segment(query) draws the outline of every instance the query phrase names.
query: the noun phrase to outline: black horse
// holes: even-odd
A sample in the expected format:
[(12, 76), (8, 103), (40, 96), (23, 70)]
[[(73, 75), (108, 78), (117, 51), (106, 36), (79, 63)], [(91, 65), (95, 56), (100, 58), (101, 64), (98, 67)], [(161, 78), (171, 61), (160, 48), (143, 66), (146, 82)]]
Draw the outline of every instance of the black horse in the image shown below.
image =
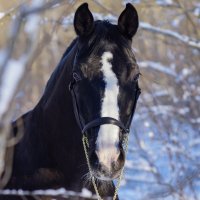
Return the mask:
[[(117, 26), (105, 21), (94, 21), (91, 13), (88, 8), (88, 4), (84, 3), (77, 9), (74, 19), (74, 27), (78, 37), (73, 41), (64, 54), (58, 66), (50, 77), (43, 95), (34, 109), (22, 116), (24, 135), (20, 142), (15, 146), (12, 177), (5, 188), (30, 190), (65, 187), (67, 190), (80, 191), (85, 187), (92, 191), (95, 194), (92, 184), (87, 184), (89, 177), (87, 164), (83, 148), (82, 139), (83, 133), (88, 138), (89, 144), (88, 154), (91, 166), (92, 172), (98, 183), (98, 189), (101, 197), (113, 196), (114, 190), (113, 179), (118, 177), (123, 166), (125, 159), (123, 145), (124, 135), (128, 134), (128, 130), (133, 116), (139, 92), (138, 82), (139, 72), (138, 66), (131, 48), (131, 41), (137, 30), (138, 26), (138, 17), (137, 12), (131, 4), (127, 4), (126, 7), (119, 17)], [(19, 129), (17, 121), (13, 123), (14, 134), (17, 135)], [(19, 199), (16, 197), (9, 197), (1, 196), (0, 199)]]

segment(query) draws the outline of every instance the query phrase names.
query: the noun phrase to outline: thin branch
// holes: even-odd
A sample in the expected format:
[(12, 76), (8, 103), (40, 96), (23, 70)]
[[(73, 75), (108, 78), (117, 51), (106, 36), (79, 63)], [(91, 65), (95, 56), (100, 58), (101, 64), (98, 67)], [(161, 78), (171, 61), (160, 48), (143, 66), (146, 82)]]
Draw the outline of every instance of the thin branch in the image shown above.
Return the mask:
[(13, 51), (14, 45), (19, 32), (19, 29), (21, 25), (23, 19), (32, 14), (35, 14), (46, 10), (53, 7), (59, 3), (63, 2), (65, 0), (53, 0), (51, 1), (41, 5), (37, 5), (33, 7), (28, 7), (28, 6), (24, 4), (18, 7), (19, 8), (19, 12), (17, 18), (14, 22), (9, 36), (9, 41), (8, 46), (2, 57), (3, 59), (0, 60), (0, 75), (2, 74)]
[(140, 28), (147, 31), (158, 34), (173, 38), (178, 40), (179, 41), (180, 41), (191, 47), (196, 48), (200, 50), (200, 41), (197, 40), (193, 38), (191, 38), (188, 36), (181, 34), (178, 33), (174, 31), (172, 31), (168, 29), (162, 29), (158, 27), (156, 27), (148, 23), (144, 22), (140, 22)]
[(24, 10), (24, 7), (21, 7), (22, 11), (21, 9), (21, 13), (22, 17), (27, 17), (25, 16), (37, 13), (42, 12), (50, 8), (54, 8), (57, 4), (64, 2), (64, 0), (53, 0), (51, 1), (46, 3), (42, 5), (38, 5), (38, 6), (32, 8), (28, 7), (27, 9), (26, 5)]
[(63, 188), (59, 188), (61, 189), (57, 189), (37, 190), (30, 191), (24, 190), (10, 190), (8, 189), (4, 190), (0, 190), (0, 195), (18, 196), (47, 196), (56, 197), (60, 196), (65, 198), (74, 197), (79, 197), (93, 199), (97, 199), (96, 195), (94, 195), (88, 190), (84, 188), (83, 190), (82, 188), (82, 192), (80, 192), (70, 191)]
[(175, 77), (177, 77), (177, 75), (175, 71), (168, 66), (168, 67), (158, 62), (150, 61), (141, 61), (137, 63), (139, 64), (138, 65), (142, 68), (146, 68), (148, 69), (150, 68), (165, 74)]
[(158, 190), (154, 192), (148, 194), (144, 199), (155, 199), (164, 198), (173, 194), (176, 193), (181, 190), (185, 187), (187, 186), (195, 180), (193, 179), (197, 179), (200, 174), (200, 170), (198, 165), (197, 168), (193, 170), (189, 170), (185, 172), (185, 174), (181, 177), (177, 177), (176, 182), (170, 187), (166, 188), (163, 190)]
[(193, 20), (189, 14), (189, 13), (182, 2), (178, 0), (175, 0), (176, 2), (179, 6), (182, 11), (185, 15), (192, 25), (196, 35), (198, 36), (198, 31), (196, 25)]

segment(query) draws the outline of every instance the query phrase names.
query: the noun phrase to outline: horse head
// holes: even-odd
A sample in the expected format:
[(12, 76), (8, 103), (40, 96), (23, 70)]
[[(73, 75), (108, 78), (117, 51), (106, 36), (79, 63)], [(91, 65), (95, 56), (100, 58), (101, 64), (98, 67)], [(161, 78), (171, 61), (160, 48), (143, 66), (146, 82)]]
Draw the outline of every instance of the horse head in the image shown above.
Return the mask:
[(139, 70), (134, 54), (131, 47), (132, 39), (136, 32), (138, 27), (138, 17), (136, 9), (130, 4), (127, 4), (125, 9), (119, 16), (117, 25), (113, 25), (107, 21), (94, 21), (93, 15), (88, 8), (88, 4), (84, 3), (76, 11), (74, 19), (74, 27), (78, 37), (78, 48), (73, 66), (72, 81), (70, 85), (70, 89), (73, 97), (74, 110), (76, 118), (82, 132), (88, 140), (88, 155), (90, 162), (92, 172), (95, 177), (101, 180), (111, 180), (118, 177), (125, 161), (125, 156), (123, 144), (124, 138), (128, 135), (130, 126), (135, 109), (136, 104), (140, 91), (138, 84)]

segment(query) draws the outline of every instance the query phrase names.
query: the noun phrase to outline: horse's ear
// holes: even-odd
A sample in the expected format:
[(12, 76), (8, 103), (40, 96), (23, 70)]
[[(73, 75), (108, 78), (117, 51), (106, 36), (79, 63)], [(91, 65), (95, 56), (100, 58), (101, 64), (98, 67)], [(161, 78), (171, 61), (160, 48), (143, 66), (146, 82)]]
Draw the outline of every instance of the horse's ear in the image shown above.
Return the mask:
[(93, 16), (89, 9), (88, 8), (88, 4), (86, 3), (84, 3), (76, 10), (74, 20), (74, 27), (77, 34), (77, 35), (81, 36), (85, 36), (89, 35), (92, 31), (94, 26), (94, 21)]
[(126, 3), (126, 7), (123, 11), (119, 17), (118, 21), (118, 25), (119, 29), (122, 34), (130, 39), (134, 36), (137, 31), (139, 23), (138, 16), (137, 12), (135, 8), (132, 4), (128, 3), (127, 5)]

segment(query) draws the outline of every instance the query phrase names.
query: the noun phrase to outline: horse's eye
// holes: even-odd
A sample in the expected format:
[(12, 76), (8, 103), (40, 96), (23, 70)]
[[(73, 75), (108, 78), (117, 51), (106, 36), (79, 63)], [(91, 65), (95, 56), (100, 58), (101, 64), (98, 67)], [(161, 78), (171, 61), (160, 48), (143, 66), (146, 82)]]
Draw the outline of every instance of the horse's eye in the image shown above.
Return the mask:
[(76, 72), (73, 72), (73, 77), (76, 82), (80, 81), (81, 80), (81, 76)]
[(139, 77), (140, 77), (141, 73), (139, 73), (134, 77), (134, 81), (138, 81)]

